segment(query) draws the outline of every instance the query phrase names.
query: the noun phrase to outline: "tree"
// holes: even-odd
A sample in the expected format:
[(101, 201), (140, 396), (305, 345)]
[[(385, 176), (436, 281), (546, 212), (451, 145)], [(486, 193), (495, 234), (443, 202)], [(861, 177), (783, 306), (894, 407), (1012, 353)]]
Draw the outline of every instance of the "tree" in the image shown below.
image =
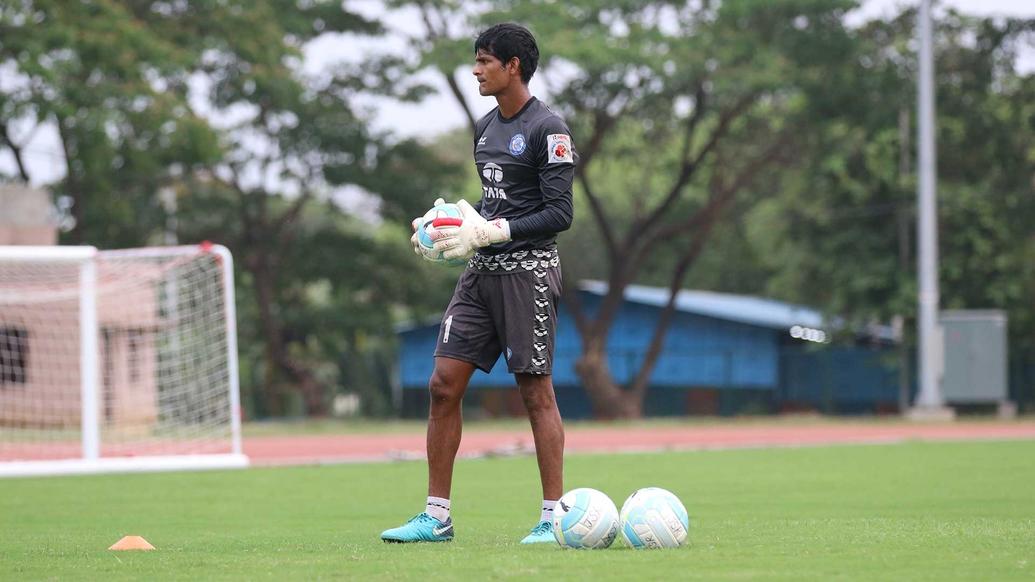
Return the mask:
[[(331, 2), (269, 2), (252, 2), (248, 8), (212, 23), (212, 39), (201, 65), (209, 81), (209, 100), (218, 115), (237, 120), (221, 130), (228, 149), (226, 156), (184, 182), (192, 197), (204, 197), (193, 233), (228, 240), (239, 259), (254, 300), (256, 333), (263, 338), (262, 407), (266, 414), (284, 414), (290, 394), (297, 390), (308, 415), (325, 415), (344, 353), (356, 357), (365, 334), (390, 332), (393, 299), (417, 289), (422, 283), (411, 278), (413, 255), (403, 264), (397, 250), (407, 248), (405, 234), (391, 243), (379, 238), (371, 222), (385, 219), (408, 223), (419, 204), (418, 192), (432, 192), (451, 175), (450, 168), (413, 141), (394, 143), (368, 130), (368, 121), (356, 112), (351, 99), (360, 88), (381, 87), (382, 78), (368, 76), (386, 71), (344, 66), (313, 78), (300, 74), (301, 46), (316, 35), (334, 33), (380, 34), (381, 27)], [(375, 199), (380, 208), (363, 219), (349, 219), (342, 210), (349, 197)]]
[(51, 0), (28, 0), (0, 6), (0, 61), (9, 67), (11, 81), (0, 94), (0, 149), (10, 152), (16, 163), (18, 179), (28, 182), (33, 178), (24, 159), (26, 144), (35, 132), (48, 126), (57, 130), (66, 177), (54, 189), (55, 195), (69, 197), (74, 225), (65, 238), (74, 243), (90, 242), (104, 246), (138, 245), (163, 220), (154, 192), (177, 172), (218, 156), (215, 133), (188, 107), (188, 71), (201, 50), (190, 41), (198, 33), (199, 21), (215, 13), (214, 2), (197, 3), (201, 18), (196, 21), (194, 12), (180, 11), (164, 3), (136, 2), (67, 2)]
[[(917, 288), (915, 270), (916, 177), (914, 160), (916, 59), (911, 42), (915, 35), (916, 11), (907, 9), (892, 19), (868, 22), (859, 29), (860, 44), (854, 60), (866, 71), (835, 84), (842, 89), (826, 103), (831, 113), (816, 124), (812, 140), (802, 145), (803, 164), (772, 179), (780, 181), (779, 194), (754, 209), (748, 220), (752, 244), (770, 251), (764, 255), (775, 276), (769, 281), (769, 293), (818, 306), (854, 322), (899, 320), (904, 324), (906, 349), (913, 343)], [(1035, 291), (1035, 198), (1032, 194), (1032, 107), (1035, 76), (1017, 71), (1017, 51), (1031, 36), (1035, 21), (979, 19), (949, 11), (936, 25), (936, 55), (940, 281), (942, 308), (999, 308), (1009, 312), (1013, 359), (1030, 362), (1035, 307), (1030, 299)]]
[[(407, 246), (409, 221), (427, 196), (456, 173), (450, 164), (420, 144), (370, 132), (367, 120), (353, 108), (352, 98), (360, 90), (390, 91), (401, 99), (419, 95), (422, 87), (385, 84), (394, 75), (391, 62), (373, 70), (363, 65), (302, 74), (304, 43), (325, 33), (380, 34), (381, 26), (329, 0), (299, 3), (292, 0), (160, 2), (146, 1), (64, 2), (29, 0), (0, 6), (0, 60), (16, 77), (0, 94), (0, 147), (11, 153), (20, 179), (32, 180), (22, 155), (31, 128), (58, 128), (68, 176), (53, 188), (57, 195), (71, 198), (75, 227), (66, 239), (105, 247), (140, 246), (162, 236), (167, 217), (155, 194), (161, 189), (175, 191), (180, 240), (215, 240), (228, 245), (236, 256), (243, 377), (261, 415), (284, 413), (299, 393), (304, 411), (321, 415), (338, 383), (348, 376), (358, 383), (383, 372), (361, 369), (389, 347), (392, 325), (404, 304), (417, 315), (427, 310), (429, 288), (446, 276), (419, 265)], [(354, 200), (366, 201), (374, 210), (349, 213)]]
[[(564, 302), (575, 317), (583, 344), (576, 369), (599, 417), (639, 417), (652, 369), (662, 351), (676, 293), (726, 210), (738, 199), (759, 186), (759, 173), (776, 162), (792, 164), (793, 145), (802, 139), (800, 122), (805, 104), (800, 86), (803, 81), (818, 82), (847, 53), (852, 41), (841, 20), (853, 3), (846, 1), (712, 2), (600, 2), (584, 0), (561, 3), (498, 1), (477, 22), (515, 20), (527, 24), (537, 36), (544, 56), (543, 71), (553, 103), (569, 120), (581, 158), (577, 171), (580, 201), (585, 202), (599, 235), (597, 250), (606, 257), (607, 293), (593, 313), (581, 305), (572, 284), (567, 286)], [(641, 275), (645, 260), (664, 248), (674, 255), (667, 283), (672, 298), (662, 312), (646, 356), (629, 387), (617, 386), (607, 366), (606, 341), (623, 300), (624, 289)], [(642, 168), (642, 173), (614, 176), (614, 167)], [(579, 279), (578, 265), (567, 264), (568, 281)]]

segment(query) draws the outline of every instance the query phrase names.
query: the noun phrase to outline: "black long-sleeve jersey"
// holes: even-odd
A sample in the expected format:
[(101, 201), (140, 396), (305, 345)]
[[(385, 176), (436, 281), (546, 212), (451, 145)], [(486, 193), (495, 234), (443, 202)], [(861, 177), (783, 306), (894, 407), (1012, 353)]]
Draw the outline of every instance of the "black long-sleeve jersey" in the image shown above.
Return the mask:
[(551, 249), (556, 247), (556, 234), (570, 227), (573, 217), (572, 185), (578, 157), (568, 127), (560, 117), (533, 96), (513, 118), (504, 118), (496, 107), (476, 123), (474, 146), (475, 164), (482, 183), (482, 198), (475, 206), (485, 219), (506, 218), (509, 223), (512, 240), (481, 249), (480, 253), (489, 255), (535, 249)]

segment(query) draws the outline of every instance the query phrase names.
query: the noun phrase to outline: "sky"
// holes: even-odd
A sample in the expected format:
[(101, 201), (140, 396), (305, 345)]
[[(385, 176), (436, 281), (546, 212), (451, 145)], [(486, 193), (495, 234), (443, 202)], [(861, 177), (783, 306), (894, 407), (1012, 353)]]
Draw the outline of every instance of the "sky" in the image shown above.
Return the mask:
[[(387, 99), (364, 98), (358, 104), (370, 111), (374, 128), (391, 132), (399, 137), (428, 137), (462, 126), (466, 123), (463, 113), (438, 76), (428, 73), (422, 78), (439, 91), (418, 104), (406, 104)], [(305, 48), (305, 68), (308, 73), (333, 65), (346, 55), (358, 60), (368, 53), (407, 50), (405, 42), (398, 33), (377, 40), (326, 35), (311, 42)], [(60, 180), (64, 174), (63, 157), (55, 129), (44, 125), (34, 131), (27, 125), (16, 126), (13, 132), (15, 139), (31, 135), (26, 154), (26, 161), (34, 185), (40, 186)], [(1007, 16), (1035, 18), (1035, 0), (941, 0), (940, 6), (952, 6), (962, 13), (984, 16)], [(875, 17), (887, 16), (897, 13), (897, 8), (919, 0), (863, 0), (861, 8), (849, 15), (849, 24), (856, 24)], [(478, 96), (475, 82), (463, 83), (461, 78), (461, 85), (476, 115), (487, 113), (495, 104), (494, 99)], [(396, 32), (420, 27), (415, 12), (403, 12), (394, 16), (388, 27)], [(350, 8), (371, 16), (381, 13), (379, 0), (354, 0), (345, 2)], [(9, 152), (0, 153), (0, 174), (15, 174), (15, 165)], [(1020, 56), (1019, 67), (1025, 71), (1035, 70), (1035, 51), (1028, 51)], [(540, 78), (534, 77), (530, 85), (533, 94), (544, 96), (546, 92)], [(0, 67), (0, 88), (15, 81), (10, 72)]]
[[(386, 101), (373, 103), (375, 111), (374, 126), (408, 137), (432, 136), (464, 125), (465, 117), (440, 77), (428, 74), (424, 79), (436, 88), (438, 93), (417, 105)], [(1035, 0), (939, 0), (940, 7), (952, 6), (962, 13), (982, 16), (1009, 16), (1035, 18)], [(901, 7), (915, 3), (919, 0), (863, 0), (860, 8), (849, 15), (848, 24), (853, 25), (878, 17), (891, 16), (898, 13)], [(340, 39), (325, 38), (307, 47), (307, 62), (314, 67), (330, 62), (338, 55), (349, 51), (341, 51)], [(475, 82), (460, 85), (476, 116), (488, 113), (495, 105), (495, 100), (479, 96)], [(1023, 71), (1035, 70), (1035, 51), (1030, 51), (1020, 57), (1019, 65)], [(415, 16), (407, 15), (390, 25), (397, 30), (418, 26)], [(547, 94), (540, 78), (534, 76), (529, 87), (534, 96)], [(396, 44), (398, 50), (406, 50), (403, 44)]]

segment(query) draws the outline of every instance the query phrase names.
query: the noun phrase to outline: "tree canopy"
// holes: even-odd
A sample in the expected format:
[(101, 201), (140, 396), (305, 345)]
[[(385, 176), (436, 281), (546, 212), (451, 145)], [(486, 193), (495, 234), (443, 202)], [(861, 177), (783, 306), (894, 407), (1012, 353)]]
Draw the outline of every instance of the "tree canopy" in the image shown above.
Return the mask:
[[(489, 23), (506, 20), (527, 24), (540, 43), (543, 98), (567, 119), (582, 159), (576, 176), (576, 225), (560, 238), (565, 263), (566, 303), (578, 323), (583, 351), (577, 370), (600, 416), (640, 415), (653, 364), (665, 347), (669, 304), (633, 383), (618, 387), (607, 368), (604, 347), (626, 286), (633, 283), (758, 294), (811, 305), (851, 322), (899, 320), (908, 334), (915, 311), (915, 12), (847, 26), (853, 0), (529, 1), (385, 0), (380, 17), (333, 0), (60, 1), (22, 0), (0, 5), (0, 149), (14, 164), (9, 180), (33, 181), (25, 150), (35, 131), (55, 131), (64, 178), (49, 187), (59, 207), (70, 209), (62, 242), (112, 248), (159, 243), (173, 233), (182, 241), (214, 240), (228, 245), (237, 258), (243, 384), (252, 414), (325, 413), (335, 392), (360, 392), (368, 413), (388, 413), (395, 324), (441, 311), (457, 273), (417, 261), (408, 248), (409, 221), (440, 193), (478, 194), (467, 149), (475, 115), (464, 96), (475, 33)], [(935, 24), (942, 307), (1007, 309), (1015, 361), (1031, 362), (1035, 331), (1035, 74), (1017, 69), (1018, 51), (1032, 48), (1035, 20), (969, 17), (950, 10)], [(419, 80), (425, 71), (437, 73), (468, 124), (457, 132), (417, 141), (375, 129), (360, 96), (421, 102), (434, 89)], [(303, 49), (328, 34), (351, 40), (387, 35), (394, 9), (415, 14), (419, 25), (404, 31), (414, 52), (373, 56), (306, 73)], [(611, 289), (597, 310), (584, 310), (574, 292), (581, 278), (603, 279)]]

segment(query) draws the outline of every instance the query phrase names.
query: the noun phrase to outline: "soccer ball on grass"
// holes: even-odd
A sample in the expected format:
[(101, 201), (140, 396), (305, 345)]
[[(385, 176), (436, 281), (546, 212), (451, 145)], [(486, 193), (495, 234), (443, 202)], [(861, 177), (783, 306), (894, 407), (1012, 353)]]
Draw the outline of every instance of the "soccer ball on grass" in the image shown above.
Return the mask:
[(665, 489), (653, 487), (636, 490), (624, 503), (621, 512), (621, 537), (628, 546), (638, 549), (677, 548), (686, 542), (689, 527), (688, 513), (678, 497)]
[(555, 506), (553, 516), (553, 529), (555, 537), (562, 547), (582, 549), (601, 549), (610, 546), (618, 533), (619, 517), (616, 506), (606, 494), (592, 488), (579, 488), (568, 492), (561, 497)]

